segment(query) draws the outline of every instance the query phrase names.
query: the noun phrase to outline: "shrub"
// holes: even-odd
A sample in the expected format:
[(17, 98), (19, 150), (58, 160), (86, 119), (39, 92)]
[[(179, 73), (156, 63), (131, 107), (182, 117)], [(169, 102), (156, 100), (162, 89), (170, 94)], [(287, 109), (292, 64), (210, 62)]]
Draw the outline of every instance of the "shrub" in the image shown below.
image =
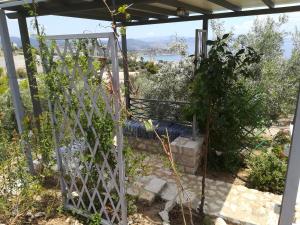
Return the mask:
[(290, 143), (290, 137), (288, 131), (280, 130), (274, 137), (273, 139), (273, 143), (276, 145), (283, 145), (289, 143)]
[(272, 151), (277, 157), (281, 158), (285, 158), (284, 150), (290, 142), (291, 140), (288, 131), (281, 130), (274, 136), (272, 144)]
[[(260, 128), (270, 124), (270, 119), (266, 113), (266, 104), (264, 95), (261, 89), (255, 85), (250, 85), (257, 75), (253, 70), (253, 66), (259, 62), (260, 56), (250, 47), (240, 49), (233, 53), (227, 43), (228, 34), (214, 41), (209, 41), (211, 48), (207, 58), (202, 60), (196, 72), (195, 78), (192, 85), (192, 112), (197, 115), (200, 129), (209, 132), (209, 165), (214, 168), (232, 171), (236, 170), (241, 164), (240, 151), (243, 147), (249, 143), (249, 137), (245, 131)], [(221, 151), (221, 155), (216, 153)]]
[(18, 78), (26, 78), (27, 77), (27, 73), (25, 69), (21, 68), (19, 68), (16, 70), (16, 74)]
[(0, 77), (4, 75), (4, 68), (2, 67), (0, 67)]
[(148, 73), (149, 72), (151, 74), (156, 74), (158, 72), (159, 68), (154, 62), (147, 62), (145, 66)]
[(247, 161), (248, 166), (250, 169), (250, 174), (248, 179), (249, 185), (252, 188), (259, 189), (257, 190), (272, 192), (278, 194), (282, 194), (284, 189), (285, 179), (287, 168), (287, 164), (286, 160), (281, 160), (275, 155), (271, 153), (260, 153), (262, 154), (250, 157)]
[(6, 76), (0, 76), (0, 95), (4, 94), (8, 89), (9, 85), (8, 87), (8, 77)]

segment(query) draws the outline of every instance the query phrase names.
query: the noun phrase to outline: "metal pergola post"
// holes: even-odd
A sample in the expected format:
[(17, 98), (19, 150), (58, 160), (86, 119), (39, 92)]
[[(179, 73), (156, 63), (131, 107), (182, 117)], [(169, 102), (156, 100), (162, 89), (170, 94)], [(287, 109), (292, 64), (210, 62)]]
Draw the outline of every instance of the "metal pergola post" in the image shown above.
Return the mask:
[(125, 98), (126, 110), (129, 111), (130, 109), (130, 84), (129, 77), (128, 62), (127, 49), (127, 45), (126, 28), (123, 33), (122, 31), (121, 38), (122, 46), (123, 62), (123, 66), (124, 80), (125, 94)]
[(300, 171), (299, 167), (300, 157), (300, 90), (298, 96), (297, 107), (295, 115), (295, 120), (293, 131), (291, 146), (289, 156), (288, 167), (283, 198), (282, 201), (280, 214), (279, 221), (278, 225), (292, 225), (294, 218), (295, 208), (298, 190), (299, 185)]
[(206, 32), (203, 33), (202, 44), (202, 48), (204, 55), (204, 57), (207, 57), (208, 51), (207, 53), (207, 48), (208, 32), (208, 20), (209, 22), (208, 18), (204, 18), (206, 19), (203, 19), (202, 24), (202, 29), (206, 31)]
[(25, 61), (26, 69), (29, 83), (29, 87), (32, 101), (34, 115), (37, 128), (39, 128), (39, 120), (38, 118), (42, 112), (42, 108), (40, 102), (38, 94), (38, 90), (37, 81), (35, 75), (37, 72), (36, 64), (34, 63), (34, 59), (33, 55), (31, 51), (31, 47), (26, 19), (23, 15), (19, 15), (18, 20), (20, 33)]
[[(7, 75), (9, 80), (9, 84), (11, 96), (13, 101), (14, 110), (18, 128), (19, 133), (21, 136), (24, 131), (23, 121), (25, 113), (24, 112), (24, 108), (22, 104), (20, 93), (15, 67), (13, 56), (12, 48), (8, 29), (7, 22), (4, 10), (0, 9), (0, 30), (1, 40), (7, 71)], [(30, 148), (24, 141), (22, 146), (28, 162), (29, 170), (34, 175), (34, 169), (32, 157)]]

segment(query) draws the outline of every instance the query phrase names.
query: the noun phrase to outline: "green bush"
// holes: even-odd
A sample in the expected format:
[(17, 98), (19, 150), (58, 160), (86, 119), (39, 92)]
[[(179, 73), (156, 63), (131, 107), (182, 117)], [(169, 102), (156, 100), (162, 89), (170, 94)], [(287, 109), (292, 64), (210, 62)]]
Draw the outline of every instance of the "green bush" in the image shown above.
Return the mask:
[(0, 76), (0, 95), (5, 94), (8, 89), (8, 77), (6, 76)]
[(18, 78), (26, 78), (27, 77), (27, 73), (25, 69), (21, 68), (19, 68), (16, 70), (16, 74)]
[(257, 75), (254, 71), (254, 66), (260, 61), (260, 57), (252, 48), (248, 47), (239, 49), (235, 52), (231, 51), (227, 43), (227, 39), (229, 35), (225, 35), (221, 38), (219, 38), (215, 41), (209, 41), (211, 48), (207, 58), (202, 60), (196, 72), (195, 78), (192, 85), (192, 95), (191, 99), (192, 105), (192, 113), (196, 114), (199, 124), (200, 129), (206, 131), (209, 126), (209, 166), (215, 169), (224, 169), (228, 171), (233, 171), (241, 166), (240, 150), (248, 145), (249, 141), (249, 137), (247, 134), (247, 130), (259, 129), (270, 124), (270, 119), (266, 113), (266, 104), (264, 94), (258, 85), (250, 85)]
[(289, 143), (290, 143), (290, 137), (288, 131), (280, 130), (274, 137), (273, 139), (273, 143), (276, 145), (283, 145)]
[(154, 62), (147, 62), (145, 66), (148, 73), (149, 72), (151, 74), (156, 74), (158, 72), (159, 68)]
[(248, 166), (250, 169), (250, 174), (248, 179), (248, 183), (251, 188), (254, 188), (259, 190), (264, 191), (272, 192), (278, 194), (282, 194), (284, 189), (285, 179), (287, 168), (287, 164), (286, 160), (282, 160), (278, 158), (275, 154), (269, 153), (260, 153), (262, 154), (250, 157), (247, 161)]
[(2, 67), (0, 67), (0, 77), (4, 75), (4, 68)]

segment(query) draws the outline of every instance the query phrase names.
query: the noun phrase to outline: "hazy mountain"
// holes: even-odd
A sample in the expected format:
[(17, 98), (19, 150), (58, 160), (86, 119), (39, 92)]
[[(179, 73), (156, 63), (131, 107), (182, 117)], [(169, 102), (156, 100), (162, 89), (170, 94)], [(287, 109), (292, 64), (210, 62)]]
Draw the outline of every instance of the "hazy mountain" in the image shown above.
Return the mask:
[[(170, 45), (175, 39), (175, 37), (173, 36), (161, 36), (163, 37), (158, 37), (139, 39), (130, 39), (132, 38), (127, 39), (127, 43), (128, 51), (135, 51), (151, 49), (167, 49)], [(284, 41), (283, 47), (284, 51), (284, 55), (285, 57), (289, 57), (290, 56), (292, 51), (293, 45), (291, 38), (286, 38)], [(193, 54), (194, 52), (194, 45), (195, 38), (191, 37), (184, 37), (188, 46), (188, 50), (189, 54)], [(16, 44), (20, 47), (22, 46), (20, 37), (11, 37), (11, 41)], [(30, 38), (31, 43), (34, 47), (38, 47), (38, 41), (34, 38)]]
[[(22, 45), (21, 38), (19, 37), (10, 37), (11, 41), (12, 42), (16, 44), (17, 44), (18, 47), (21, 47)], [(38, 47), (38, 41), (34, 38), (30, 38), (31, 45), (35, 47)]]

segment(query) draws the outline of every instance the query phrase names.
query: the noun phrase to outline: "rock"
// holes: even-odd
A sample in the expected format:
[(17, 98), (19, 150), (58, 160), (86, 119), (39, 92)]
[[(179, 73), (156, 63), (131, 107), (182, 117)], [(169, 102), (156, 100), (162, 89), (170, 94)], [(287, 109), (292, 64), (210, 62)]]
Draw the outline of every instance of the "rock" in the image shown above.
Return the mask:
[(176, 198), (178, 194), (178, 189), (176, 184), (172, 183), (168, 183), (164, 189), (162, 190), (161, 195), (160, 195), (163, 200), (170, 201)]
[(170, 221), (169, 220), (169, 216), (168, 212), (164, 210), (165, 211), (162, 211), (158, 213), (162, 220), (165, 222), (169, 223)]
[(33, 215), (31, 211), (28, 211), (25, 216), (31, 218)]
[(74, 220), (76, 221), (72, 224), (77, 225), (84, 225), (77, 220)]
[(139, 199), (143, 201), (146, 201), (149, 205), (152, 204), (156, 196), (155, 194), (149, 191), (143, 190), (142, 190), (139, 196)]
[(126, 190), (127, 194), (133, 196), (138, 196), (140, 191), (141, 190), (136, 189), (133, 187), (128, 187)]
[(36, 201), (40, 202), (42, 199), (40, 195), (39, 195), (35, 197), (35, 201)]
[(145, 190), (146, 190), (153, 193), (158, 194), (159, 194), (166, 184), (166, 181), (158, 178), (154, 178), (145, 186)]
[(137, 181), (132, 184), (128, 185), (127, 190), (127, 194), (131, 195), (132, 196), (138, 196), (140, 193), (143, 186), (143, 183)]
[(219, 218), (216, 219), (215, 224), (216, 225), (227, 225), (227, 224), (223, 219), (219, 217)]
[(70, 217), (68, 217), (65, 222), (69, 224), (73, 221), (72, 220)]
[(186, 206), (187, 206), (193, 202), (194, 200), (195, 202), (196, 197), (195, 193), (187, 190), (183, 191), (183, 192), (178, 194), (177, 199), (176, 197), (177, 204), (180, 204), (180, 201), (182, 201), (182, 204)]
[(37, 159), (36, 158), (33, 162), (34, 168), (37, 173), (41, 172), (43, 169), (43, 164), (41, 160)]
[(164, 211), (170, 212), (175, 206), (176, 204), (176, 199), (174, 199), (172, 200), (167, 202), (165, 206)]
[(219, 217), (219, 218), (216, 219), (215, 225), (227, 225), (227, 224), (223, 219)]
[(79, 197), (79, 196), (78, 192), (75, 191), (74, 190), (71, 194), (73, 198), (75, 198)]
[(38, 218), (46, 216), (45, 212), (38, 212), (34, 214), (33, 218)]

